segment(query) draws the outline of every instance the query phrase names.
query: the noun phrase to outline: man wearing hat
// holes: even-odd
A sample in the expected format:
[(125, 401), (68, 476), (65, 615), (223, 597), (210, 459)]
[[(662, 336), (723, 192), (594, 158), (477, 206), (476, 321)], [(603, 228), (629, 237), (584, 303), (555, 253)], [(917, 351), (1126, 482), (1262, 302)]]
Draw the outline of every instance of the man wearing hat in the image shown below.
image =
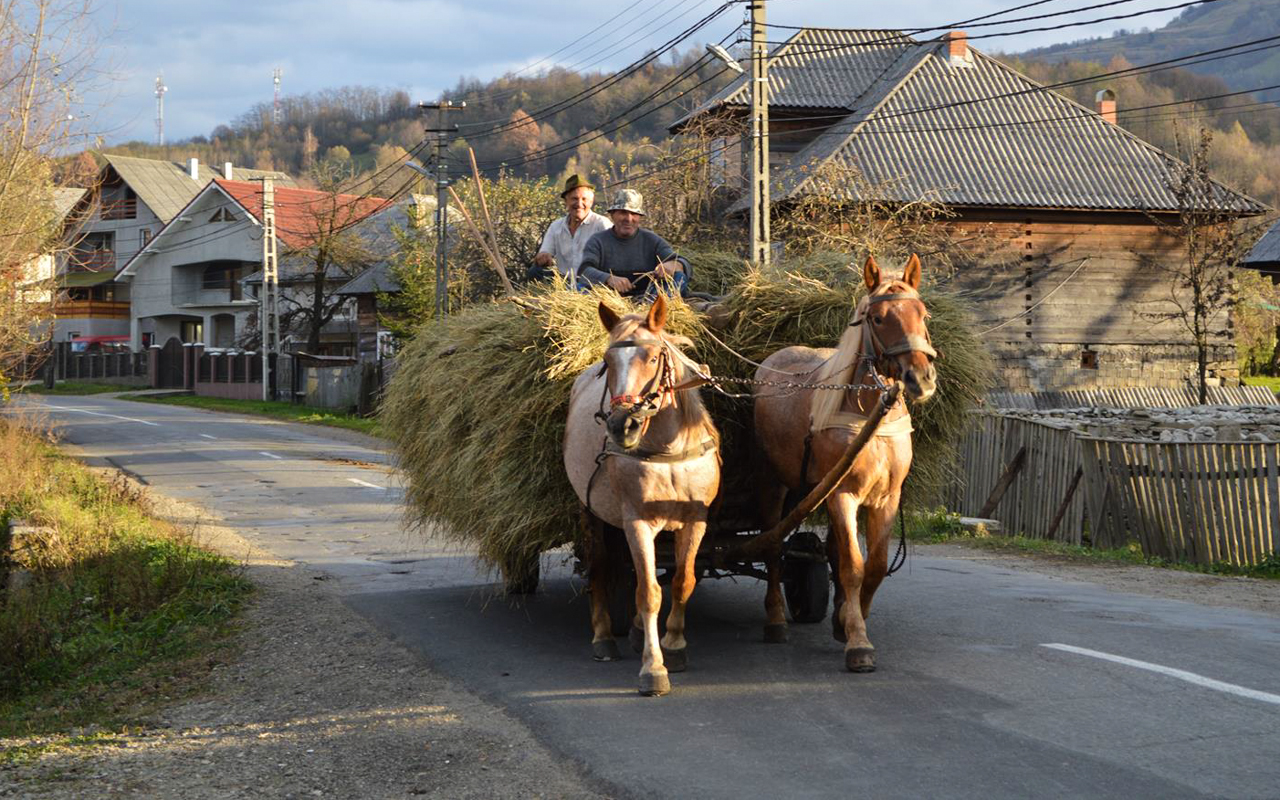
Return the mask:
[(674, 248), (659, 235), (639, 226), (645, 215), (642, 196), (638, 191), (625, 189), (618, 192), (609, 208), (613, 228), (594, 235), (587, 241), (578, 270), (578, 286), (605, 283), (621, 295), (654, 297), (660, 287), (685, 295), (692, 267), (686, 259), (676, 254)]
[(533, 263), (537, 274), (530, 270), (530, 277), (545, 277), (547, 269), (554, 268), (572, 285), (576, 279), (585, 243), (595, 234), (609, 229), (613, 224), (608, 218), (592, 211), (594, 199), (594, 188), (581, 174), (573, 174), (568, 179), (561, 195), (566, 211), (566, 215), (552, 222), (545, 234)]

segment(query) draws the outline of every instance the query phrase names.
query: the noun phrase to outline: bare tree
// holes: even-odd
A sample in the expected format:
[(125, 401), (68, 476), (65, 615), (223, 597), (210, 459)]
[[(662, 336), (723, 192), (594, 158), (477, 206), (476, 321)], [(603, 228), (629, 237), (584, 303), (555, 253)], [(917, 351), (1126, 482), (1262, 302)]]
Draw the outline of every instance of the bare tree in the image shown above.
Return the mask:
[(1190, 336), (1196, 351), (1199, 403), (1207, 403), (1208, 366), (1216, 335), (1222, 334), (1216, 325), (1234, 303), (1235, 293), (1233, 271), (1247, 254), (1249, 237), (1243, 236), (1238, 214), (1226, 201), (1227, 192), (1211, 178), (1209, 171), (1213, 133), (1202, 127), (1191, 142), (1181, 130), (1176, 134), (1176, 149), (1181, 160), (1169, 158), (1170, 178), (1166, 186), (1175, 198), (1177, 217), (1172, 220), (1150, 214), (1150, 218), (1164, 234), (1178, 241), (1181, 257), (1176, 261), (1157, 264), (1170, 276), (1168, 304), (1171, 310), (1152, 314), (1155, 318), (1178, 321)]

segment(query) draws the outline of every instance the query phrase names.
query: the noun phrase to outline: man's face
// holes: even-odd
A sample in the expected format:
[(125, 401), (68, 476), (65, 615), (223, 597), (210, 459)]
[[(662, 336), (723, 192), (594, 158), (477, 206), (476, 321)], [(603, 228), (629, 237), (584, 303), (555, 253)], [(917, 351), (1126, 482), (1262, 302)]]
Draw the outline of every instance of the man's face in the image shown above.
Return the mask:
[(567, 216), (571, 219), (581, 222), (586, 219), (592, 208), (594, 200), (594, 192), (588, 187), (578, 187), (566, 194), (564, 200)]
[(610, 216), (612, 220), (614, 232), (621, 238), (629, 238), (635, 234), (639, 228), (643, 216), (632, 211), (619, 210), (610, 211)]

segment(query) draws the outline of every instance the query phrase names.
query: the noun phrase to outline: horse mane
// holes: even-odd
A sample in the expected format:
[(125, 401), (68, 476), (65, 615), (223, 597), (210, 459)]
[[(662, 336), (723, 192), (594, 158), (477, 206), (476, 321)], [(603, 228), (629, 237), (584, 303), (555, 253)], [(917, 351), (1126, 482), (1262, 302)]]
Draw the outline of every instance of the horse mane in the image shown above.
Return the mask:
[[(676, 396), (676, 408), (681, 430), (688, 430), (702, 427), (719, 447), (720, 435), (706, 408), (696, 387), (679, 391)], [(636, 331), (645, 326), (646, 316), (635, 314), (630, 314), (623, 317), (610, 333), (610, 341), (619, 341), (633, 337)], [(681, 335), (666, 332), (653, 335), (666, 341), (677, 348), (693, 346), (693, 340)], [(684, 382), (689, 376), (688, 370), (682, 359), (674, 359), (676, 382)]]
[[(841, 336), (834, 353), (820, 365), (813, 378), (814, 383), (839, 384), (850, 384), (857, 370), (862, 350), (862, 325), (849, 325)], [(821, 431), (840, 409), (847, 390), (820, 389), (813, 392), (810, 411), (810, 431)], [(853, 319), (863, 319), (868, 311), (870, 296), (895, 292), (916, 292), (907, 284), (899, 280), (885, 281), (876, 291), (864, 297), (855, 308)]]

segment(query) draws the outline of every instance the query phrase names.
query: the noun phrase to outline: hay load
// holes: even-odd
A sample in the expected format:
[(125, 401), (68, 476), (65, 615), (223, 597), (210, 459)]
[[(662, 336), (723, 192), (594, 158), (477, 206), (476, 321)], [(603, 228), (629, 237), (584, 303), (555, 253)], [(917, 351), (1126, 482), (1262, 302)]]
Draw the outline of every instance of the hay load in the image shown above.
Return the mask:
[[(409, 522), (421, 531), (475, 547), (480, 558), (494, 567), (523, 564), (548, 549), (573, 541), (579, 531), (579, 505), (562, 467), (561, 446), (571, 384), (580, 372), (599, 360), (608, 339), (598, 320), (596, 306), (602, 299), (621, 312), (634, 310), (608, 289), (585, 295), (553, 287), (529, 295), (527, 306), (505, 302), (473, 307), (426, 327), (405, 347), (382, 409), (383, 428), (391, 433), (404, 475)], [(837, 340), (863, 290), (860, 271), (847, 268), (845, 257), (813, 258), (787, 272), (743, 270), (735, 258), (690, 254), (731, 291), (709, 319), (680, 302), (673, 302), (667, 328), (696, 342), (692, 356), (720, 376), (750, 378), (755, 370), (712, 338), (754, 362), (787, 345), (831, 346)], [(949, 474), (953, 457), (952, 444), (965, 423), (966, 412), (987, 387), (991, 368), (960, 299), (946, 292), (925, 290), (924, 298), (931, 312), (930, 331), (938, 352), (939, 393), (925, 405), (914, 410), (916, 459), (907, 492), (918, 502), (928, 502)], [(725, 464), (748, 464), (751, 400), (724, 398), (705, 388), (702, 393), (722, 434)], [(746, 480), (742, 470), (726, 470), (726, 479)]]

